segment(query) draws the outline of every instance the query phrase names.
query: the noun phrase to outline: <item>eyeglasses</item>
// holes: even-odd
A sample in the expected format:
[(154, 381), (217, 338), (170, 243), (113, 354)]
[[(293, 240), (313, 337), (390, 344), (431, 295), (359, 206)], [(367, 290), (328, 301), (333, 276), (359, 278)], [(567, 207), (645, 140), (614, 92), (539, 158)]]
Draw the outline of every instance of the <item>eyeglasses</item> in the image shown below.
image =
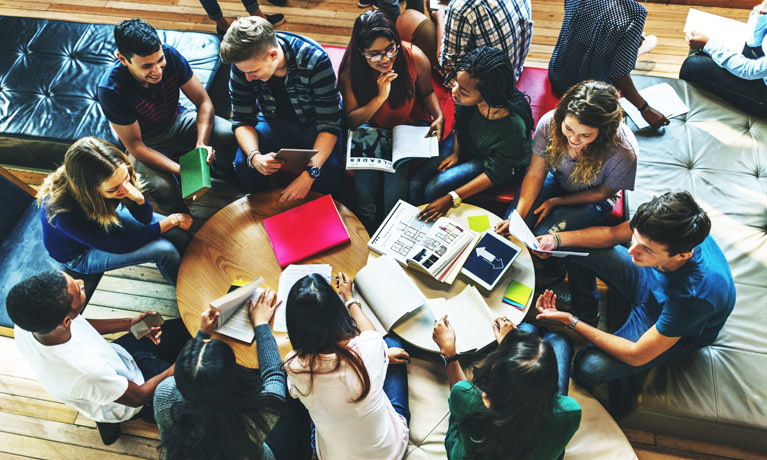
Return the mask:
[(363, 51), (363, 56), (369, 61), (373, 63), (378, 63), (383, 60), (384, 56), (388, 59), (392, 59), (398, 54), (399, 46), (400, 45), (394, 44), (385, 49), (382, 53), (368, 54)]

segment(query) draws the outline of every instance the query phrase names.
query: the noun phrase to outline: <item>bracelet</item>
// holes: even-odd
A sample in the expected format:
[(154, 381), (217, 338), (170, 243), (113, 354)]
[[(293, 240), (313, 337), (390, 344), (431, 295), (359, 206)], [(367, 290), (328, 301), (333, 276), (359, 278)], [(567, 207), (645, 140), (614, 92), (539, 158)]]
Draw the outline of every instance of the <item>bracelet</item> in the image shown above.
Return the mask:
[(344, 304), (347, 309), (353, 304), (356, 303), (359, 305), (361, 305), (359, 300), (355, 298), (350, 298)]
[(256, 169), (252, 164), (252, 160), (255, 155), (260, 154), (260, 150), (254, 149), (249, 152), (247, 159), (247, 164), (250, 169)]
[(555, 249), (557, 249), (559, 248), (561, 244), (561, 240), (558, 234), (558, 232), (554, 232), (551, 234), (553, 234), (557, 242)]
[(565, 329), (569, 331), (570, 332), (575, 332), (575, 327), (579, 321), (579, 319), (577, 316), (573, 315), (573, 319), (572, 320), (569, 324), (565, 325)]
[(646, 99), (644, 105), (640, 108), (639, 109), (640, 113), (641, 112), (647, 109), (649, 105)]
[(180, 220), (178, 214), (173, 214), (173, 215), (175, 219), (175, 225), (178, 226), (180, 225)]

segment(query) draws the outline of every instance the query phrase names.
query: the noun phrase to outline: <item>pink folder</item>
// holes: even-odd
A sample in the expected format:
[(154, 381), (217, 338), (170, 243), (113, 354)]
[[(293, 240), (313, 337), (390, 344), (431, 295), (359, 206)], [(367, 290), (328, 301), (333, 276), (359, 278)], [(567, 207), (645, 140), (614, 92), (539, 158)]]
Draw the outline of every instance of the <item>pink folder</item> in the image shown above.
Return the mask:
[(263, 224), (272, 245), (278, 264), (283, 267), (349, 241), (350, 237), (331, 195), (326, 195), (319, 198), (263, 220)]

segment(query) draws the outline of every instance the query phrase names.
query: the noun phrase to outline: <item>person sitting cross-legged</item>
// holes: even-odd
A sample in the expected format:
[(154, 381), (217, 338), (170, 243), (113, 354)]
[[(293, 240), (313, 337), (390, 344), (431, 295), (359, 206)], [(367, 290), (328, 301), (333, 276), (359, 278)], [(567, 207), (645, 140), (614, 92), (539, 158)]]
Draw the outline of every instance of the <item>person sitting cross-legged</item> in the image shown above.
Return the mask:
[(225, 63), (232, 64), (230, 81), (233, 127), (239, 146), (233, 167), (241, 184), (249, 193), (270, 188), (269, 176), (281, 169), (284, 163), (274, 156), (281, 148), (318, 150), (307, 162), (304, 170), (282, 192), (280, 201), (304, 198), (312, 188), (323, 193), (329, 193), (342, 182), (343, 158), (341, 151), (341, 116), (340, 99), (335, 76), (329, 57), (319, 44), (305, 37), (287, 32), (275, 31), (269, 22), (259, 17), (249, 17), (236, 19), (226, 32), (220, 47), (220, 55)]
[[(732, 275), (723, 253), (709, 233), (711, 222), (688, 192), (669, 192), (641, 205), (630, 221), (614, 227), (594, 227), (581, 230), (543, 235), (538, 237), (542, 249), (551, 250), (559, 246), (590, 248), (588, 257), (567, 257), (566, 262), (573, 305), (573, 313), (558, 311), (555, 296), (549, 296), (538, 308), (538, 319), (547, 319), (562, 323), (569, 329), (578, 333), (592, 344), (579, 351), (574, 360), (573, 378), (588, 388), (662, 364), (684, 359), (699, 349), (713, 343), (734, 307), (736, 295)], [(632, 305), (628, 319), (613, 335), (592, 327), (598, 315), (595, 275), (624, 296)], [(629, 240), (631, 244), (629, 249), (619, 245)]]
[(84, 283), (62, 272), (53, 270), (34, 275), (20, 282), (11, 289), (6, 300), (8, 315), (15, 324), (14, 335), (17, 346), (41, 383), (52, 396), (73, 407), (96, 422), (102, 441), (107, 445), (114, 443), (120, 435), (120, 423), (137, 417), (153, 423), (152, 398), (159, 383), (174, 373), (174, 360), (190, 336), (180, 319), (168, 320), (160, 327), (154, 327), (146, 337), (138, 340), (129, 332), (110, 344), (101, 335), (126, 331), (154, 312), (145, 312), (132, 319), (85, 319), (81, 314), (85, 306)]

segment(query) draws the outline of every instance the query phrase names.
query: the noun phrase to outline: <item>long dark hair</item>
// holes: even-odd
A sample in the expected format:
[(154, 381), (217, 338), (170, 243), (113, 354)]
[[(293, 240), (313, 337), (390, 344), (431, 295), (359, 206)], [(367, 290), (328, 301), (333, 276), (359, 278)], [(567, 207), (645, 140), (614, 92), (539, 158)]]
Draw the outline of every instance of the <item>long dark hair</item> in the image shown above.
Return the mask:
[(167, 459), (261, 459), (263, 454), (263, 442), (270, 430), (269, 419), (280, 416), (284, 401), (280, 397), (262, 392), (263, 386), (259, 372), (236, 365), (234, 351), (223, 341), (215, 339), (206, 342), (198, 336), (186, 344), (178, 356), (175, 366), (175, 379), (177, 388), (184, 398), (185, 404), (175, 404), (170, 413), (174, 428), (163, 433), (162, 445)]
[(488, 355), (474, 370), (473, 385), (487, 396), (490, 402), (490, 408), (469, 414), (458, 423), (458, 430), (470, 444), (469, 451), (473, 453), (472, 459), (494, 460), (530, 458), (540, 436), (541, 428), (546, 416), (551, 413), (553, 401), (558, 389), (557, 382), (558, 374), (555, 355), (551, 345), (541, 339), (538, 335), (515, 330), (509, 332), (497, 349)]
[[(315, 368), (320, 354), (334, 353), (337, 359), (331, 372), (339, 368), (342, 361), (347, 362), (355, 373), (362, 387), (361, 393), (351, 402), (359, 402), (369, 394), (371, 383), (365, 364), (357, 353), (342, 342), (352, 339), (360, 333), (356, 323), (339, 297), (325, 279), (316, 273), (300, 279), (289, 292), (286, 308), (286, 323), (291, 344), (296, 353), (285, 362), (286, 368), (292, 359), (298, 358), (306, 361), (311, 382), (315, 373)], [(308, 392), (311, 393), (311, 383)]]
[(395, 43), (400, 48), (394, 62), (393, 69), (399, 76), (392, 82), (388, 100), (390, 107), (395, 108), (403, 106), (406, 101), (414, 97), (415, 91), (414, 83), (409, 74), (401, 39), (394, 25), (387, 15), (378, 10), (371, 10), (362, 14), (355, 20), (351, 38), (339, 69), (339, 75), (344, 75), (347, 71), (348, 81), (351, 86), (352, 92), (360, 106), (367, 105), (378, 93), (378, 87), (375, 79), (371, 74), (372, 70), (368, 64), (363, 52), (371, 46), (376, 39), (383, 37)]
[(455, 72), (466, 71), (472, 79), (476, 80), (477, 88), (485, 102), (492, 108), (505, 108), (520, 116), (525, 124), (527, 138), (531, 137), (534, 125), (529, 97), (515, 86), (514, 69), (508, 56), (498, 49), (483, 46), (475, 49), (465, 54), (456, 67)]

